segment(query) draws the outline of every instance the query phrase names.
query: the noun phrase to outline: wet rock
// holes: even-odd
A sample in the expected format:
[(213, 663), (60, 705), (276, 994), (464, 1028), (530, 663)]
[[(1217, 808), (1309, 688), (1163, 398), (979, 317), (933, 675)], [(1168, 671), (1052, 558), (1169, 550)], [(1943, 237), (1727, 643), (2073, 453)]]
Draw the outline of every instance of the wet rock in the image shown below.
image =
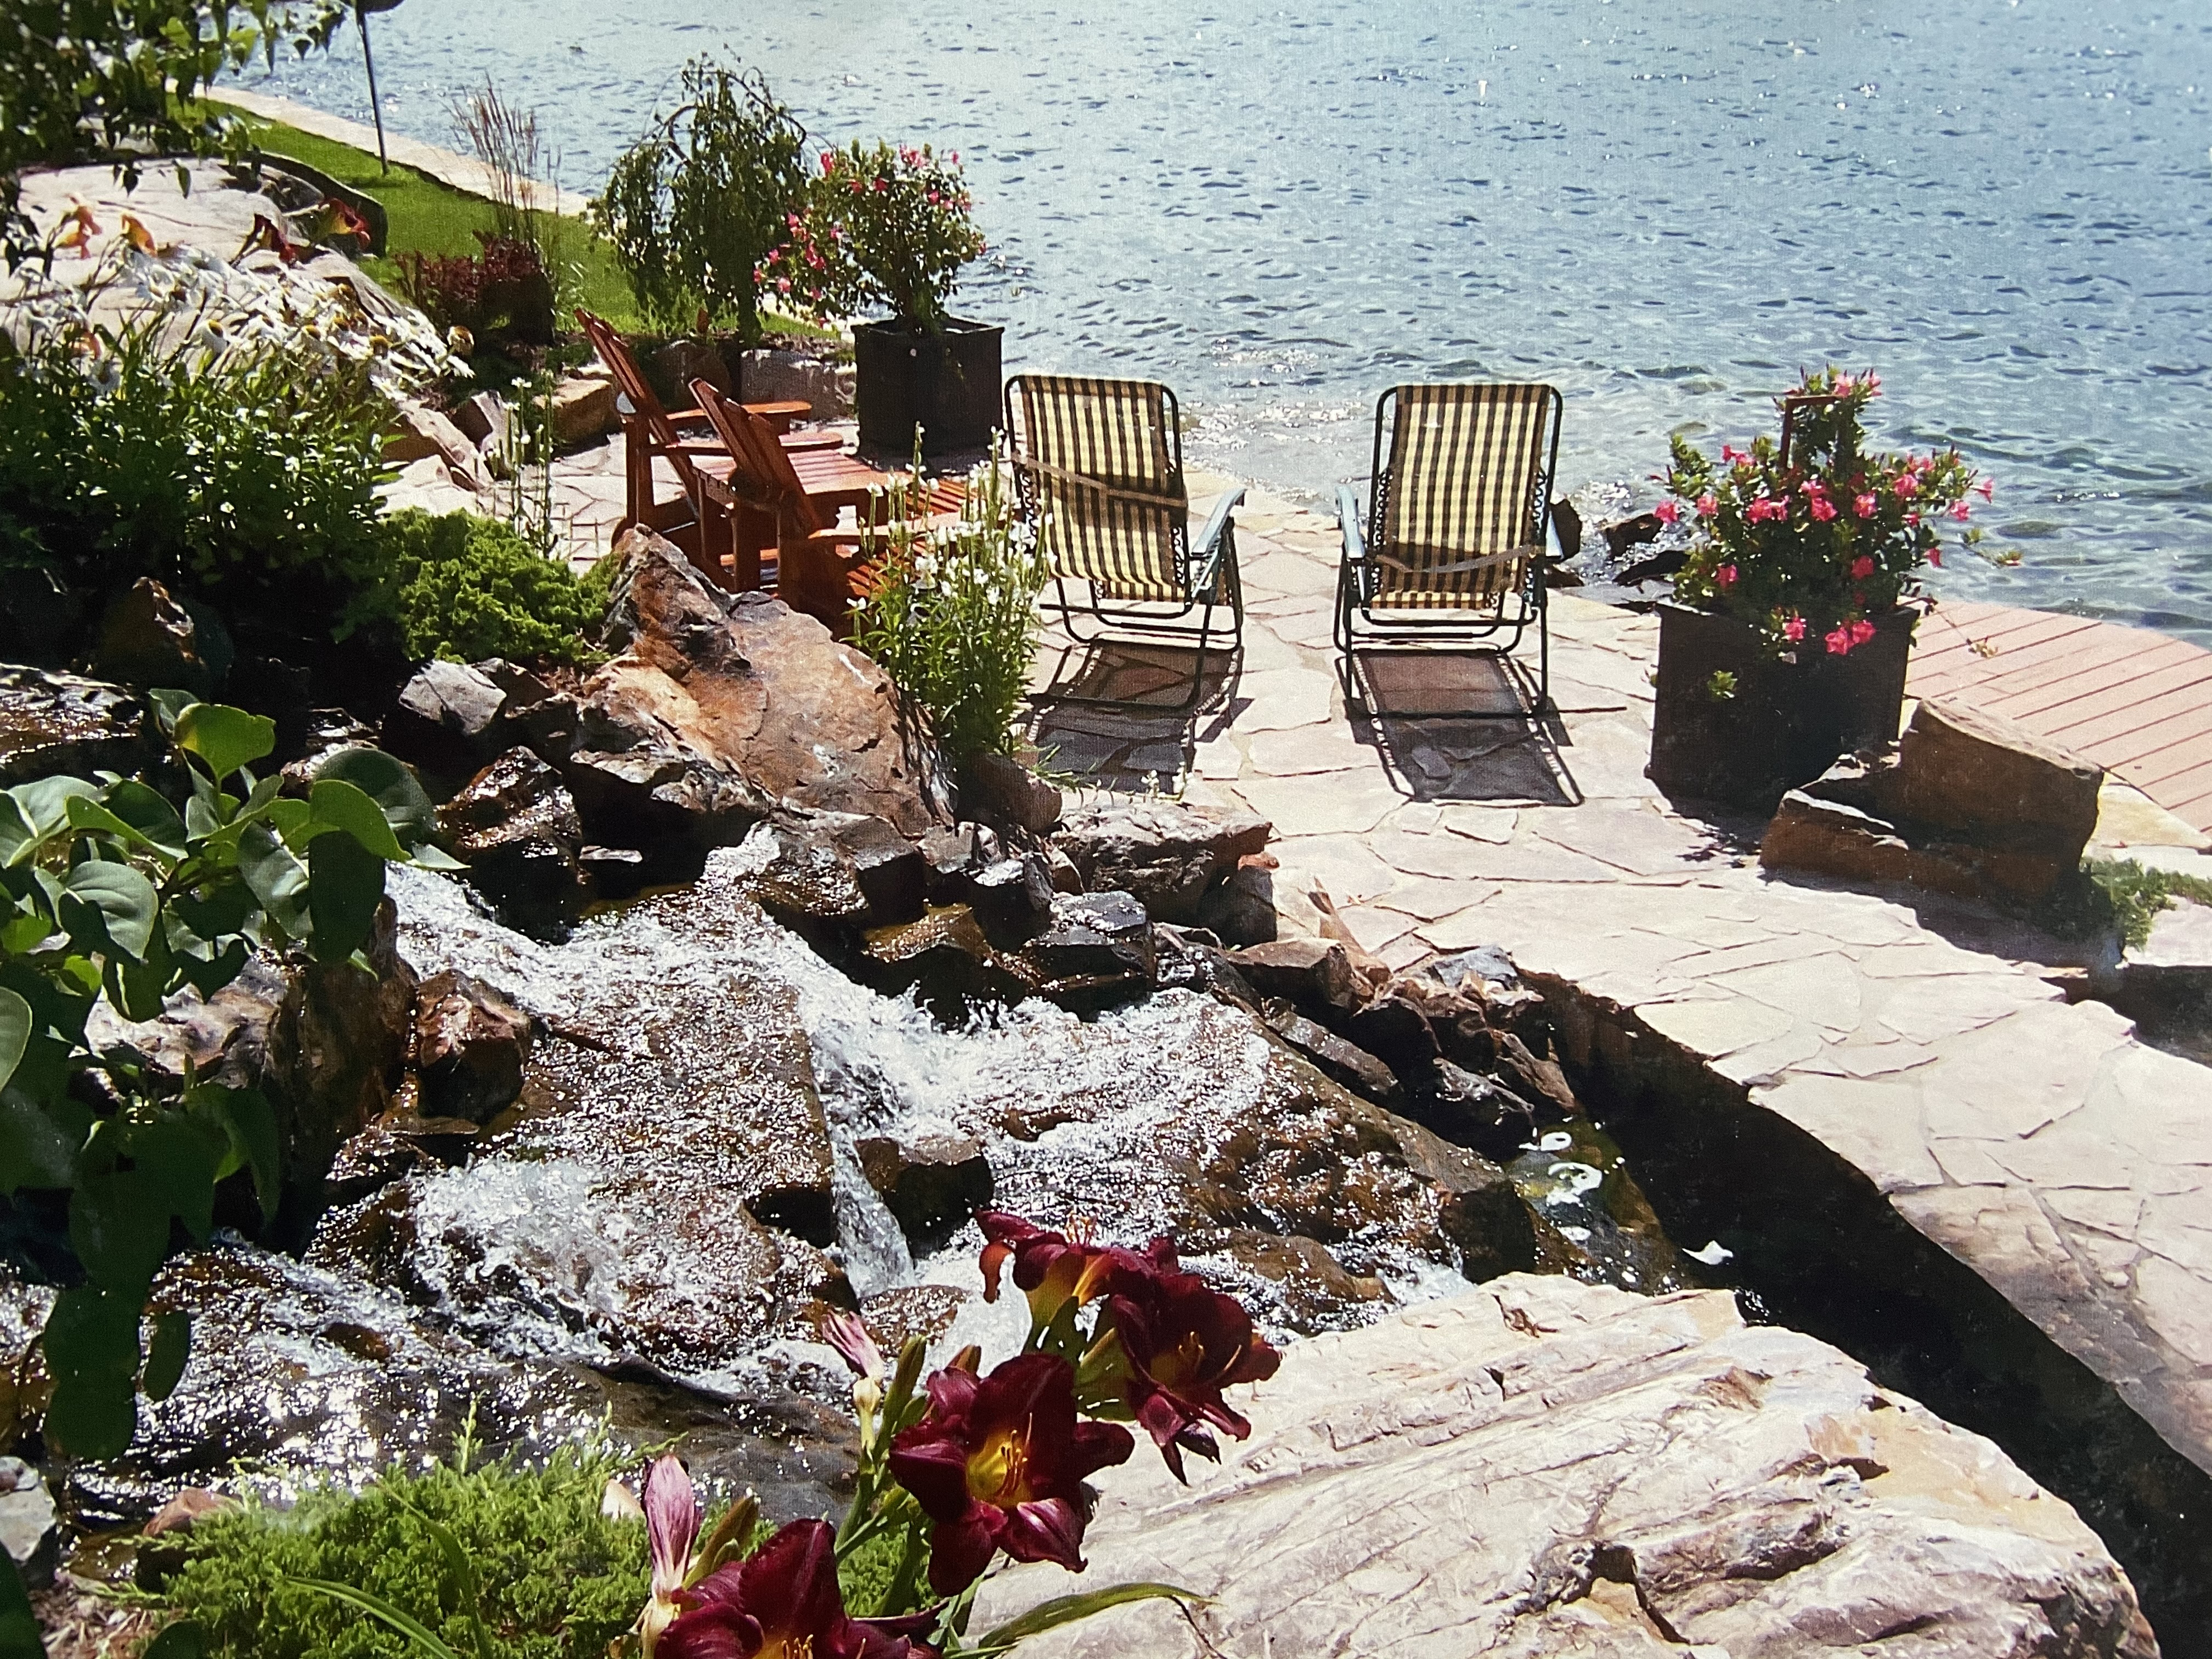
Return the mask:
[(961, 809), (968, 815), (1038, 835), (1049, 830), (1062, 818), (1063, 793), (1011, 757), (986, 750), (969, 758), (962, 768), (960, 784)]
[(979, 1005), (1016, 1003), (1028, 994), (1030, 987), (1006, 962), (969, 905), (932, 906), (917, 921), (872, 930), (864, 936), (861, 958), (854, 966), (859, 979), (887, 995), (902, 995), (911, 989), (939, 1020), (952, 1025), (964, 1021)]
[(532, 1040), (531, 1019), (499, 990), (470, 975), (448, 968), (422, 981), (415, 1007), (414, 1063), (419, 1083), (419, 1110), (423, 1116), (465, 1119), (478, 1126), (490, 1123), (518, 1099)]
[(203, 647), (194, 617), (172, 597), (166, 586), (150, 578), (142, 578), (108, 605), (100, 623), (94, 666), (102, 678), (135, 686), (183, 690), (204, 697), (216, 689), (221, 674)]
[(1247, 860), (1207, 891), (1198, 907), (1197, 923), (1218, 935), (1225, 944), (1241, 947), (1272, 942), (1279, 937), (1279, 919), (1274, 898), (1273, 870), (1264, 864)]
[(863, 1175), (879, 1194), (911, 1241), (942, 1240), (978, 1209), (988, 1206), (993, 1189), (991, 1169), (980, 1142), (964, 1134), (924, 1132), (902, 1135), (865, 1137), (854, 1144)]
[(101, 769), (135, 774), (149, 757), (144, 737), (144, 704), (125, 688), (104, 682), (21, 666), (0, 665), (0, 788), (61, 772), (87, 778)]
[(398, 1286), (469, 1329), (552, 1349), (587, 1341), (681, 1376), (726, 1372), (774, 1336), (799, 1334), (823, 1298), (850, 1298), (841, 1275), (817, 1247), (834, 1239), (833, 1163), (805, 1026), (789, 984), (758, 963), (800, 950), (744, 894), (742, 858), (726, 853), (693, 888), (642, 900), (618, 915), (587, 921), (565, 945), (533, 946), (473, 915), (449, 884), (418, 872), (394, 872), (408, 911), (409, 955), (426, 966), (496, 981), (545, 1030), (525, 1060), (519, 1117), (479, 1139), (465, 1167), (415, 1175), (325, 1225), (313, 1249), (317, 1263)]
[(894, 1360), (906, 1340), (915, 1335), (933, 1343), (947, 1331), (963, 1307), (971, 1299), (969, 1292), (945, 1285), (923, 1284), (898, 1286), (867, 1298), (861, 1305), (861, 1317), (886, 1360)]
[(29, 1589), (38, 1589), (52, 1582), (58, 1559), (59, 1533), (58, 1509), (40, 1472), (15, 1456), (0, 1457), (0, 1542)]
[(834, 641), (819, 623), (761, 594), (730, 596), (706, 586), (678, 549), (649, 532), (631, 531), (617, 547), (621, 562), (606, 627), (610, 643), (622, 652), (580, 687), (574, 747), (560, 763), (592, 838), (608, 845), (645, 847), (675, 839), (701, 848), (735, 842), (775, 805), (875, 816), (911, 837), (951, 819), (934, 759), (902, 726), (890, 681), (869, 659)]
[(1345, 1033), (1352, 1042), (1382, 1060), (1401, 1081), (1416, 1086), (1428, 1077), (1442, 1051), (1424, 1010), (1408, 995), (1387, 989), (1349, 1017)]
[(1263, 997), (1282, 997), (1308, 1016), (1326, 1024), (1340, 1024), (1364, 1005), (1365, 997), (1344, 945), (1334, 941), (1303, 937), (1274, 941), (1235, 951), (1230, 960), (1244, 979)]
[[(1829, 1346), (1783, 1328), (1745, 1326), (1728, 1293), (1694, 1291), (1652, 1300), (1562, 1279), (1513, 1277), (1451, 1302), (1423, 1304), (1372, 1328), (1295, 1346), (1271, 1382), (1231, 1395), (1255, 1430), (1217, 1465), (1194, 1462), (1186, 1489), (1144, 1454), (1097, 1477), (1103, 1500), (1084, 1539), (1090, 1571), (1104, 1583), (1165, 1577), (1214, 1599), (1185, 1613), (1149, 1602), (1119, 1607), (1024, 1644), (1036, 1659), (1129, 1654), (1173, 1659), (1219, 1653), (1419, 1651), (1431, 1654), (1792, 1655), (1884, 1645), (1899, 1636), (1933, 1655), (2149, 1659), (2158, 1650), (2127, 1579), (2087, 1525), (1984, 1440), (1948, 1425)], [(990, 1621), (1065, 1592), (1063, 1575), (1024, 1566), (990, 1582), (977, 1608)]]
[(1243, 858), (1261, 852), (1272, 830), (1267, 821), (1249, 813), (1218, 815), (1169, 800), (1081, 805), (1066, 813), (1054, 842), (1071, 859), (1091, 890), (1125, 890), (1138, 898), (1158, 921), (1204, 925), (1200, 911), (1209, 891), (1237, 869)]
[(1039, 995), (1077, 1012), (1090, 1012), (1149, 994), (1156, 981), (1156, 959), (1151, 921), (1143, 907), (1127, 893), (1108, 891), (1055, 897), (1048, 926), (1010, 957), (1011, 966)]
[(881, 819), (854, 813), (783, 810), (757, 830), (747, 851), (767, 850), (770, 854), (749, 881), (749, 889), (770, 914), (803, 930), (823, 923), (857, 928), (881, 927), (919, 918), (927, 902), (930, 869), (921, 848)]
[(1270, 1029), (1312, 1061), (1323, 1073), (1368, 1099), (1387, 1106), (1400, 1105), (1404, 1094), (1396, 1074), (1377, 1057), (1301, 1015), (1285, 1000), (1272, 998), (1263, 1006), (1262, 1013)]
[(1919, 705), (1900, 744), (1893, 751), (1843, 757), (1818, 780), (1785, 795), (1760, 845), (1765, 867), (1802, 869), (1854, 880), (1893, 882), (2006, 905), (2032, 907), (2077, 884), (2081, 853), (2094, 827), (2103, 771), (2007, 720), (1932, 700)]
[(157, 1020), (137, 1024), (122, 1022), (104, 1001), (96, 1006), (87, 1032), (95, 1047), (125, 1046), (156, 1074), (179, 1085), (188, 1072), (229, 1087), (257, 1087), (267, 1097), (277, 1119), (283, 1194), (279, 1216), (264, 1219), (242, 1185), (238, 1205), (219, 1204), (218, 1219), (294, 1245), (303, 1243), (325, 1205), (325, 1181), (343, 1146), (383, 1112), (399, 1082), (412, 1037), (416, 978), (395, 949), (393, 908), (386, 900), (362, 954), (370, 967), (258, 956), (249, 959), (238, 978), (210, 999), (180, 992)]
[(466, 776), (485, 764), (507, 746), (501, 720), (507, 704), (507, 694), (481, 667), (437, 659), (423, 665), (402, 689), (395, 705), (382, 722), (382, 747), (420, 769), (445, 776)]
[(1299, 1236), (1282, 1237), (1247, 1231), (1232, 1231), (1222, 1249), (1233, 1260), (1275, 1287), (1288, 1322), (1296, 1328), (1321, 1329), (1343, 1316), (1343, 1310), (1388, 1303), (1390, 1295), (1380, 1278), (1348, 1273), (1319, 1241)]
[(527, 931), (554, 933), (568, 925), (589, 892), (580, 859), (584, 830), (573, 799), (556, 772), (526, 748), (512, 749), (475, 775), (437, 815), (455, 855), (468, 864), (470, 878), (507, 920)]
[(1000, 859), (977, 872), (969, 884), (969, 902), (988, 936), (1004, 944), (1016, 944), (1037, 933), (1053, 917), (1056, 896), (1043, 857), (1032, 852), (1018, 857)]
[(1065, 853), (1056, 846), (1048, 842), (1044, 851), (1054, 891), (1064, 893), (1079, 893), (1086, 890), (1081, 873)]
[(379, 732), (342, 708), (320, 708), (309, 710), (301, 728), (299, 754), (284, 765), (285, 793), (305, 799), (324, 761), (341, 748), (377, 746)]
[(190, 1540), (201, 1522), (236, 1506), (236, 1501), (206, 1487), (185, 1487), (163, 1504), (145, 1524), (132, 1564), (132, 1578), (138, 1589), (159, 1594), (188, 1559)]
[(998, 836), (987, 826), (964, 821), (955, 826), (933, 828), (921, 836), (920, 844), (927, 868), (927, 899), (933, 904), (965, 902), (971, 896), (974, 879), (986, 866), (997, 863), (1003, 854)]

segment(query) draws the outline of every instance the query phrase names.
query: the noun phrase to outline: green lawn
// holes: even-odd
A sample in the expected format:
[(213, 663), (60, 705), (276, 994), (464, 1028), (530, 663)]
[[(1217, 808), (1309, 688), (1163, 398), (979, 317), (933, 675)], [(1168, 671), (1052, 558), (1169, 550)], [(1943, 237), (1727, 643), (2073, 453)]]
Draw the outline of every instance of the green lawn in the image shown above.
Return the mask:
[[(276, 123), (248, 117), (245, 121), (258, 147), (307, 163), (376, 198), (387, 210), (389, 233), (386, 256), (363, 261), (368, 274), (388, 287), (398, 286), (400, 256), (471, 254), (479, 249), (475, 233), (495, 228), (493, 205), (401, 165), (382, 172), (374, 155)], [(566, 287), (578, 302), (599, 313), (626, 332), (645, 332), (645, 325), (609, 245), (586, 223), (570, 220), (573, 231), (566, 257), (574, 268)]]

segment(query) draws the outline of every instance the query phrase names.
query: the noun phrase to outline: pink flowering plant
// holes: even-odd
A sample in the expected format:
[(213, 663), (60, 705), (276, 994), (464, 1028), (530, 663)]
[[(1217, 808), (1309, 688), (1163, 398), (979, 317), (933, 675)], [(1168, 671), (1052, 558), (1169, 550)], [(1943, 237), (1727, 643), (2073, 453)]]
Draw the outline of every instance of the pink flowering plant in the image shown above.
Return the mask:
[(973, 201), (963, 179), (957, 152), (940, 159), (930, 147), (857, 143), (823, 152), (799, 210), (787, 215), (787, 237), (762, 263), (761, 282), (776, 298), (817, 319), (840, 319), (887, 309), (898, 326), (941, 331), (960, 269), (982, 255), (986, 245), (972, 220)]
[[(1941, 526), (1968, 523), (1973, 495), (1988, 501), (1993, 490), (1955, 451), (1868, 454), (1861, 420), (1881, 386), (1873, 372), (1855, 375), (1832, 367), (1804, 376), (1796, 393), (1781, 401), (1790, 433), (1787, 447), (1762, 434), (1745, 452), (1724, 444), (1717, 464), (1676, 435), (1658, 517), (1669, 525), (1687, 520), (1694, 532), (1685, 565), (1674, 579), (1676, 599), (1696, 609), (1738, 617), (1759, 628), (1781, 655), (1813, 645), (1840, 656), (1875, 638), (1876, 620), (1921, 593), (1921, 569), (1942, 564)], [(1978, 551), (1982, 532), (1972, 527), (1962, 532), (1961, 546)]]

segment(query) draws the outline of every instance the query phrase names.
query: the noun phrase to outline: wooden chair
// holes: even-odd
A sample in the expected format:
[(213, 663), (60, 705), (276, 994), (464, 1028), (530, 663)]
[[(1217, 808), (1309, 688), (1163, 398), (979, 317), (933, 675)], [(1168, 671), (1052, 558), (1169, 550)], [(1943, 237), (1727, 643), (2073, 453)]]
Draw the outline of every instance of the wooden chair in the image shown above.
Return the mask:
[(1550, 496), (1556, 470), (1562, 398), (1553, 386), (1530, 384), (1446, 384), (1395, 386), (1382, 395), (1376, 407), (1370, 501), (1364, 517), (1351, 488), (1340, 490), (1342, 540), (1334, 639), (1348, 700), (1354, 697), (1353, 651), (1363, 641), (1406, 647), (1482, 646), (1505, 657), (1533, 623), (1540, 638), (1537, 714), (1548, 702), (1548, 623), (1544, 568)]
[[(726, 451), (704, 429), (687, 438), (683, 428), (704, 428), (705, 415), (696, 407), (670, 412), (663, 406), (621, 335), (602, 319), (580, 307), (575, 314), (589, 341), (614, 378), (620, 397), (625, 462), (625, 512), (616, 534), (636, 524), (671, 536), (703, 568), (718, 574), (735, 541), (746, 540), (753, 527), (741, 531), (729, 522), (735, 506), (726, 487), (730, 464)], [(810, 409), (804, 402), (783, 401), (745, 405), (769, 422), (780, 442), (799, 453), (839, 449), (842, 442), (834, 434), (793, 434), (790, 424)], [(653, 463), (665, 456), (675, 471), (684, 494), (666, 502), (657, 500)], [(697, 526), (696, 534), (685, 532), (686, 523)]]
[[(1195, 645), (1189, 694), (1179, 708), (1194, 708), (1204, 688), (1207, 648), (1218, 636), (1231, 653), (1240, 648), (1243, 611), (1232, 516), (1244, 493), (1235, 489), (1218, 504), (1200, 535), (1193, 541), (1181, 453), (1179, 409), (1172, 391), (1156, 382), (1021, 374), (1006, 386), (1006, 428), (1016, 488), (1024, 514), (1034, 525), (1054, 579), (1048, 605), (1070, 637), (1087, 646), (1111, 633), (1131, 642)], [(1154, 701), (1054, 696), (1054, 702), (1140, 708), (1169, 707)], [(1228, 607), (1231, 627), (1217, 630), (1216, 607)], [(1080, 604), (1069, 594), (1070, 580), (1085, 585)]]
[[(780, 445), (766, 420), (720, 396), (711, 384), (700, 380), (690, 387), (710, 425), (734, 459), (730, 488), (744, 509), (774, 523), (776, 592), (787, 605), (819, 618), (841, 639), (850, 634), (852, 599), (866, 587), (865, 568), (879, 553), (870, 544), (870, 519), (878, 517), (892, 477), (840, 453), (792, 452)], [(762, 586), (761, 550), (741, 542), (733, 557), (732, 585), (743, 589)], [(957, 480), (939, 480), (928, 489), (924, 503), (933, 514), (957, 511), (963, 489)], [(854, 524), (839, 525), (841, 508), (854, 507)]]

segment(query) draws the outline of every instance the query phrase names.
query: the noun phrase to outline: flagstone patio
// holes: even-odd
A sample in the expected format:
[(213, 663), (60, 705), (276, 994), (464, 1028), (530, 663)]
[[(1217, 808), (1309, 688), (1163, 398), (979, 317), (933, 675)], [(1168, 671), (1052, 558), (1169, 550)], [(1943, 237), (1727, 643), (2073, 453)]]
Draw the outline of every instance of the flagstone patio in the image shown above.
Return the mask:
[[(1237, 521), (1249, 617), (1241, 671), (1211, 687), (1213, 706), (1186, 719), (1041, 706), (1033, 734), (1056, 769), (1108, 789), (1176, 791), (1192, 803), (1250, 807), (1276, 825), (1276, 899), (1289, 927), (1322, 929), (1321, 892), (1359, 944), (1395, 969), (1478, 945), (1501, 945), (1526, 972), (1565, 981), (1671, 1042), (1859, 1170), (1901, 1218), (1979, 1274), (2203, 1469), (2212, 1462), (2212, 1071), (2138, 1042), (2128, 1021), (2096, 1002), (2071, 1003), (2051, 976), (2069, 951), (2044, 935), (1959, 903), (1767, 875), (1755, 860), (1759, 824), (1676, 811), (1642, 774), (1649, 750), (1655, 619), (1553, 593), (1553, 714), (1537, 728), (1518, 720), (1347, 716), (1329, 647), (1338, 536), (1331, 521), (1255, 493)], [(1169, 683), (1174, 655), (1060, 649), (1056, 638), (1040, 659), (1039, 685), (1128, 696)], [(2196, 830), (2122, 785), (2112, 787), (2105, 833), (2189, 860), (2204, 846)], [(1462, 663), (1461, 707), (1511, 690)]]

